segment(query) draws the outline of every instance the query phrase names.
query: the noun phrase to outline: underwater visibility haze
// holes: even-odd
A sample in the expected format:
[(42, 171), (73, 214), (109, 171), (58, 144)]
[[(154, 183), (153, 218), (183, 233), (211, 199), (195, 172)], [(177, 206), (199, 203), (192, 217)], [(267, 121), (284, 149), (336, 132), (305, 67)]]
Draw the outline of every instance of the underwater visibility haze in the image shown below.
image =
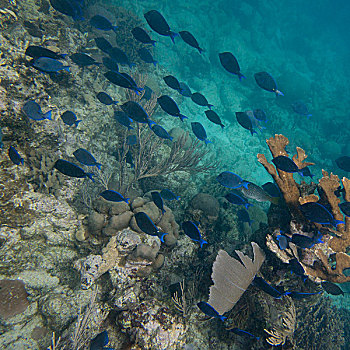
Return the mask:
[(0, 349), (13, 350), (141, 350), (255, 350), (266, 349), (301, 350), (350, 350), (350, 131), (349, 111), (350, 49), (348, 33), (349, 3), (345, 1), (173, 0), (0, 0)]

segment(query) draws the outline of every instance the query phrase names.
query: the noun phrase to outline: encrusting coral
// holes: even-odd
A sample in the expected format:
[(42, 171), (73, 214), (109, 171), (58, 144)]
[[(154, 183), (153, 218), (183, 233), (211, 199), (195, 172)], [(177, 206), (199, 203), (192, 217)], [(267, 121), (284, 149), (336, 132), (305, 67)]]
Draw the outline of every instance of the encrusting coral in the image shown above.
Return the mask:
[[(275, 168), (266, 158), (263, 154), (258, 154), (259, 161), (273, 178), (283, 194), (283, 197), (292, 217), (290, 224), (290, 234), (298, 233), (308, 236), (313, 235), (319, 231), (323, 234), (322, 243), (315, 244), (312, 248), (299, 251), (295, 245), (289, 244), (290, 248), (283, 251), (279, 248), (272, 235), (267, 235), (267, 245), (283, 262), (288, 263), (292, 258), (297, 258), (305, 270), (306, 275), (311, 279), (317, 282), (324, 280), (339, 283), (350, 281), (350, 277), (345, 275), (343, 271), (350, 267), (350, 256), (345, 253), (346, 249), (350, 246), (350, 217), (345, 217), (345, 224), (339, 224), (335, 230), (318, 224), (312, 224), (307, 221), (300, 210), (300, 205), (310, 202), (317, 202), (320, 200), (330, 206), (333, 215), (335, 220), (343, 221), (343, 216), (339, 208), (340, 199), (333, 193), (340, 187), (340, 182), (338, 176), (330, 174), (323, 170), (323, 176), (319, 181), (319, 185), (321, 195), (321, 199), (314, 194), (303, 195), (300, 190), (300, 185), (294, 180), (292, 172), (291, 174)], [(288, 154), (285, 149), (289, 141), (284, 135), (276, 135), (266, 141), (274, 158), (281, 155), (288, 157)], [(304, 161), (307, 157), (304, 150), (297, 146), (297, 154), (292, 158), (296, 165), (301, 169), (312, 164)], [(350, 180), (344, 177), (342, 180), (345, 192), (345, 200), (350, 201)], [(280, 231), (277, 229), (274, 234), (275, 238)], [(335, 262), (335, 265), (329, 262)]]

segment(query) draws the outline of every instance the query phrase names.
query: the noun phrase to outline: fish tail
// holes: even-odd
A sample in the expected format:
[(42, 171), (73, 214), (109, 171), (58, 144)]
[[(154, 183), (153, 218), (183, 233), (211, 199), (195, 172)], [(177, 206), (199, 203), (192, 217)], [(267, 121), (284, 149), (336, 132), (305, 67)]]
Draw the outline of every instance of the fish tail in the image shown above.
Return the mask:
[(162, 233), (160, 237), (159, 237), (162, 243), (163, 242), (164, 244), (164, 236), (168, 234), (169, 233)]
[(207, 139), (204, 140), (204, 141), (206, 145), (210, 143), (211, 143), (213, 142)]
[(129, 66), (131, 68), (137, 65), (134, 63), (130, 63)]
[(208, 104), (207, 108), (208, 107), (211, 111), (212, 107), (214, 107), (214, 105), (210, 104)]
[(275, 92), (277, 96), (280, 95), (280, 96), (284, 96), (284, 95), (281, 91), (277, 90)]
[(92, 173), (86, 173), (86, 175), (90, 180), (91, 178), (92, 182), (95, 182), (93, 178), (94, 174)]
[(128, 131), (129, 130), (135, 129), (133, 127), (129, 125), (128, 127)]
[(180, 114), (179, 113), (179, 117), (182, 122), (183, 122), (184, 119), (188, 119), (188, 117), (184, 115)]
[(129, 203), (130, 198), (125, 198), (124, 200), (128, 205)]
[(253, 130), (250, 130), (252, 136), (255, 134), (257, 134), (257, 131), (252, 129)]
[(172, 135), (171, 137), (170, 135), (169, 140), (172, 141), (173, 139)]
[(52, 120), (51, 119), (52, 110), (51, 110), (47, 112), (43, 115), (44, 119)]
[(175, 200), (179, 200), (180, 198), (180, 196), (177, 196), (176, 195)]
[(303, 177), (304, 177), (304, 175), (302, 171), (302, 170), (301, 168), (298, 172), (299, 175)]
[(24, 163), (24, 159), (22, 158), (20, 158), (20, 162), (23, 166)]
[(279, 205), (280, 205), (280, 198), (278, 197), (270, 197), (269, 200), (272, 204)]
[(68, 72), (70, 72), (70, 66), (64, 66), (63, 69)]
[(242, 81), (243, 79), (247, 79), (246, 78), (243, 74), (239, 72), (238, 75), (240, 81)]
[[(249, 183), (245, 181), (245, 182), (242, 183), (242, 187), (243, 185), (247, 190), (248, 188)], [(239, 186), (235, 187), (233, 188), (238, 188)]]
[(222, 129), (223, 132), (225, 125), (221, 124), (220, 125)]
[(224, 321), (227, 317), (222, 316), (224, 315), (219, 315), (219, 319), (224, 322)]
[(155, 40), (151, 40), (151, 43), (155, 48), (156, 44), (155, 46), (156, 41)]
[(119, 26), (112, 26), (112, 30), (116, 33), (116, 31), (118, 27)]
[(102, 164), (98, 163), (96, 163), (96, 166), (100, 171), (101, 169)]
[(148, 121), (148, 125), (151, 129), (151, 126), (156, 124), (157, 123), (149, 119)]
[(310, 178), (312, 179), (315, 175), (316, 174), (310, 174)]
[(208, 244), (208, 242), (201, 238), (200, 241), (200, 248), (204, 247), (203, 246), (203, 244)]
[(74, 122), (74, 123), (77, 128), (78, 125), (82, 120), (78, 120)]
[(249, 203), (245, 203), (244, 205), (247, 210), (250, 206), (253, 206), (253, 204)]
[(337, 227), (337, 225), (341, 224), (345, 224), (345, 222), (341, 220), (334, 220), (334, 224), (336, 224), (333, 226)]
[(198, 50), (200, 54), (203, 54), (201, 53), (205, 51), (205, 50), (199, 47), (198, 46)]
[(170, 35), (169, 35), (173, 43), (175, 44), (175, 37), (179, 35), (178, 33), (170, 31)]
[(116, 105), (120, 102), (116, 100), (112, 102), (114, 103), (112, 104)]
[(153, 61), (154, 66), (156, 67), (156, 66), (158, 62), (159, 61)]

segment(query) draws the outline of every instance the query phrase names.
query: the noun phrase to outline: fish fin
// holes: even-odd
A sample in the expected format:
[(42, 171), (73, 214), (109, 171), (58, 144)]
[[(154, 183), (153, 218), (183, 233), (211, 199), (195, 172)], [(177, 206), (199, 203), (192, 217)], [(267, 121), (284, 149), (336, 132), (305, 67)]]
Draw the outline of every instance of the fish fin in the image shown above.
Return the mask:
[(65, 59), (66, 56), (68, 56), (68, 54), (60, 54), (61, 58), (64, 59)]
[(125, 198), (124, 200), (128, 205), (129, 203), (130, 198)]
[(98, 163), (96, 163), (95, 165), (100, 171), (101, 169), (102, 164)]
[(204, 140), (204, 141), (206, 145), (210, 143), (211, 143), (213, 142), (207, 139)]
[(128, 126), (128, 130), (130, 130), (135, 129), (131, 126)]
[(156, 124), (157, 123), (151, 120), (148, 120), (148, 125), (151, 129), (151, 126)]
[(281, 91), (277, 90), (275, 92), (277, 97), (278, 96), (284, 96), (284, 95)]
[(96, 174), (90, 173), (85, 173), (88, 178), (92, 180), (92, 182), (95, 182), (95, 179), (94, 181), (93, 176)]
[(199, 47), (197, 48), (200, 54), (203, 54), (201, 53), (206, 51), (205, 50)]
[(82, 120), (78, 120), (74, 122), (74, 123), (77, 128), (78, 125)]
[(23, 166), (24, 162), (24, 158), (20, 158), (20, 162)]
[(299, 170), (298, 173), (300, 176), (304, 177), (302, 170)]
[(156, 67), (156, 66), (158, 62), (159, 61), (153, 61), (154, 66)]
[(156, 44), (155, 46), (156, 41), (155, 40), (151, 40), (151, 43), (155, 48)]
[(257, 131), (252, 129), (253, 130), (250, 130), (252, 136), (255, 134), (257, 134)]
[(168, 234), (169, 233), (162, 233), (160, 237), (159, 237), (162, 243), (163, 242), (164, 244), (164, 236)]
[(64, 66), (63, 69), (68, 72), (70, 72), (70, 66)]
[(244, 205), (247, 210), (250, 206), (253, 206), (253, 204), (249, 203), (245, 203)]
[(119, 26), (112, 26), (112, 30), (116, 33), (116, 31), (118, 27)]
[(116, 100), (112, 102), (114, 103), (112, 104), (116, 105), (120, 102)]
[(180, 196), (176, 196), (175, 200), (179, 200), (180, 198)]
[(223, 132), (225, 125), (221, 124), (220, 125), (222, 129)]
[(171, 137), (170, 135), (169, 140), (172, 141), (173, 139), (172, 135)]
[(211, 111), (212, 107), (214, 107), (214, 105), (210, 104), (208, 104), (207, 108), (208, 107)]
[(46, 112), (43, 117), (44, 117), (44, 119), (52, 120), (51, 119), (52, 110), (49, 110), (51, 111)]
[[(249, 183), (247, 182), (243, 182), (242, 185), (243, 186), (247, 189), (248, 189), (248, 187)], [(234, 187), (237, 188), (239, 187)]]
[(201, 238), (199, 244), (200, 242), (200, 248), (202, 248), (203, 244), (208, 244), (208, 242)]
[(224, 315), (219, 315), (219, 319), (224, 322), (224, 321), (227, 317), (222, 316)]
[(165, 209), (162, 209), (162, 214), (163, 216), (166, 211)]
[(170, 30), (170, 35), (169, 35), (173, 43), (175, 44), (175, 36), (176, 38), (179, 34), (175, 32), (171, 32)]
[(184, 115), (180, 114), (179, 113), (179, 117), (182, 122), (183, 122), (184, 119), (188, 119), (188, 117)]
[(132, 68), (137, 65), (135, 63), (131, 63), (130, 62), (129, 67)]
[(335, 220), (334, 219), (335, 227), (340, 224), (345, 224), (345, 222), (341, 220)]

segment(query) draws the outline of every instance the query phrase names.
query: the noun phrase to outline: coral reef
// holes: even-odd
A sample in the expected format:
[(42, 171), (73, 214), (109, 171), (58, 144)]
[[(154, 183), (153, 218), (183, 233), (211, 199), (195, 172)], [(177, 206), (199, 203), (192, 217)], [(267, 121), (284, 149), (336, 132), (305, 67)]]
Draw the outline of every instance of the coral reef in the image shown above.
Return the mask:
[(343, 349), (344, 341), (344, 324), (339, 311), (333, 306), (329, 298), (321, 298), (315, 305), (304, 304), (306, 305), (300, 304), (297, 310), (299, 322), (295, 332), (295, 341), (297, 349), (304, 350), (308, 349), (313, 350), (321, 349), (330, 350), (338, 350)]
[[(345, 224), (340, 224), (334, 229), (316, 224), (308, 223), (306, 219), (300, 211), (300, 205), (309, 202), (319, 202), (319, 197), (314, 194), (308, 193), (304, 195), (300, 192), (300, 187), (293, 178), (293, 174), (278, 170), (277, 171), (273, 165), (269, 163), (264, 155), (259, 154), (258, 159), (273, 178), (280, 189), (291, 216), (288, 234), (292, 235), (296, 233), (303, 234), (310, 237), (320, 230), (323, 235), (323, 243), (315, 244), (311, 249), (298, 250), (296, 246), (291, 244), (289, 249), (282, 251), (279, 249), (278, 245), (271, 235), (267, 235), (267, 246), (280, 257), (282, 261), (286, 262), (295, 257), (300, 261), (305, 270), (306, 275), (313, 280), (319, 282), (323, 280), (327, 280), (333, 282), (342, 283), (350, 280), (349, 276), (344, 275), (343, 271), (350, 266), (350, 256), (345, 253), (347, 247), (350, 246), (350, 218), (345, 217)], [(330, 174), (323, 170), (323, 176), (319, 181), (319, 185), (321, 196), (321, 201), (330, 206), (333, 215), (336, 220), (343, 220), (343, 216), (338, 205), (341, 201), (336, 196), (334, 192), (340, 185), (338, 175)], [(289, 156), (285, 149), (289, 142), (287, 138), (282, 135), (275, 135), (275, 136), (266, 141), (274, 158), (279, 155)], [(307, 158), (304, 150), (297, 146), (297, 155), (293, 155), (293, 160), (300, 169), (311, 164), (303, 161)], [(347, 178), (343, 178), (342, 182), (344, 187), (346, 200), (350, 200), (350, 182)], [(275, 238), (279, 231), (275, 230)]]

